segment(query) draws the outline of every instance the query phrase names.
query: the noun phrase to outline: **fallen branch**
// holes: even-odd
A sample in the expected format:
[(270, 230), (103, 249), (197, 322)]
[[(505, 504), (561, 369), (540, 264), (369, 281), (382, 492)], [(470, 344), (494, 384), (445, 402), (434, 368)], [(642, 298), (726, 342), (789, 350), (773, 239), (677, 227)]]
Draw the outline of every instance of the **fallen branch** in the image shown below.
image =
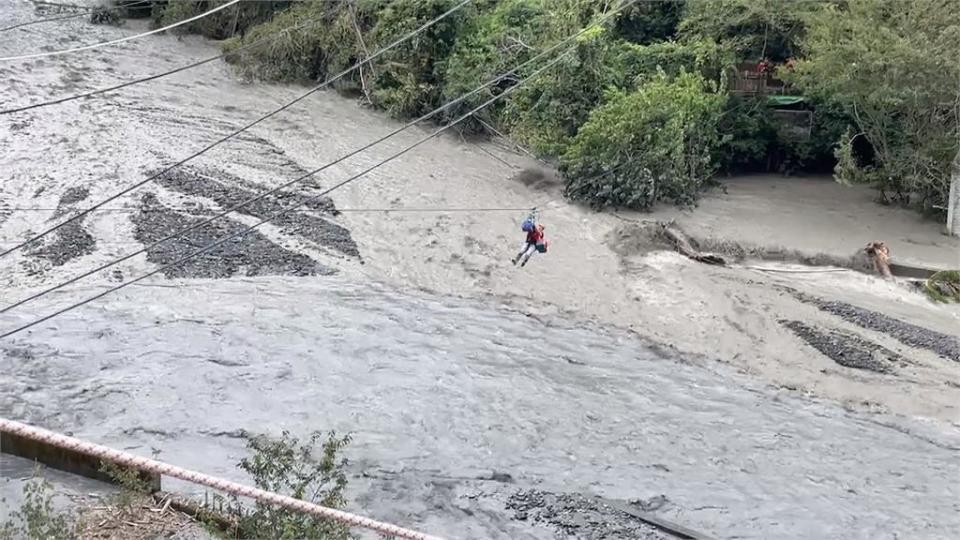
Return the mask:
[[(509, 36), (505, 36), (508, 40), (512, 41), (515, 45), (520, 47), (531, 52), (534, 48), (528, 45), (518, 38), (513, 36)], [(511, 47), (512, 49), (516, 47)]]
[(239, 520), (234, 517), (213, 510), (197, 502), (170, 493), (158, 492), (153, 494), (154, 499), (159, 504), (163, 504), (163, 508), (164, 512), (169, 509), (186, 515), (199, 522), (210, 523), (214, 525), (220, 530), (226, 532), (235, 532), (239, 530)]
[(685, 234), (677, 229), (668, 224), (663, 224), (662, 229), (663, 236), (674, 244), (674, 248), (683, 255), (693, 260), (703, 263), (713, 265), (725, 265), (726, 261), (718, 255), (712, 254), (705, 254), (694, 248)]
[[(348, 9), (353, 27), (357, 36), (358, 42), (364, 54), (365, 59), (370, 57), (370, 53), (363, 38), (362, 32), (357, 22), (356, 9), (355, 3), (350, 2)], [(368, 104), (373, 104), (369, 87), (364, 76), (364, 65), (360, 65), (359, 74), (361, 81), (361, 89)], [(367, 62), (366, 67), (370, 74), (371, 80), (375, 80), (376, 76), (372, 62)]]

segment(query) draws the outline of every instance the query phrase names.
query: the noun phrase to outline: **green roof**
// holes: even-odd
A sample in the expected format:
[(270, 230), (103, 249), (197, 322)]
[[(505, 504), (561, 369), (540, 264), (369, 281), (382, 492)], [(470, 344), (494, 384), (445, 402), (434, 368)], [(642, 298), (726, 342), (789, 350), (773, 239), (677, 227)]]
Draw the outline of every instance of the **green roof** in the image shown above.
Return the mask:
[(769, 101), (772, 105), (786, 106), (789, 105), (794, 105), (805, 101), (805, 98), (801, 96), (773, 95), (767, 97)]

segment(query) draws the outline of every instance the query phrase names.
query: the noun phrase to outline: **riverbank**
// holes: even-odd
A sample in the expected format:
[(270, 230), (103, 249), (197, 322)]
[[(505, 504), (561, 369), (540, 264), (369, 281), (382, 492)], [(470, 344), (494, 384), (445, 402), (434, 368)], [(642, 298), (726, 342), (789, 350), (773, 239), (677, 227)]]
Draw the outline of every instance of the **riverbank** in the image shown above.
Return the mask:
[(884, 241), (890, 249), (894, 263), (932, 269), (947, 270), (960, 268), (960, 238), (947, 236), (941, 223), (925, 218), (914, 210), (877, 204), (875, 192), (863, 186), (847, 186), (839, 184), (827, 177), (787, 177), (758, 175), (749, 177), (719, 178), (721, 186), (708, 192), (694, 211), (683, 211), (673, 208), (659, 208), (651, 217), (666, 220), (674, 220), (692, 235), (701, 238), (712, 238), (761, 247), (770, 252), (779, 248), (812, 256), (823, 255), (839, 258), (848, 258), (870, 241)]

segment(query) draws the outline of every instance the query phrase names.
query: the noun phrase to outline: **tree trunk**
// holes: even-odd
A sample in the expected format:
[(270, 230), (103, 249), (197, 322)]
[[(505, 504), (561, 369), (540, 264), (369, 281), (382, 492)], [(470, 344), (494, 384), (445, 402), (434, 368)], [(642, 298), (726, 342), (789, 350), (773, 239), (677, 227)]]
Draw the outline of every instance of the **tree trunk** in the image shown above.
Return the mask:
[(675, 247), (679, 253), (689, 258), (706, 264), (717, 265), (725, 265), (726, 261), (718, 255), (701, 253), (700, 251), (694, 248), (684, 233), (672, 227), (668, 224), (660, 224), (665, 237), (673, 242)]
[(960, 237), (960, 149), (954, 161), (952, 170), (950, 190), (947, 202), (947, 233), (951, 235)]

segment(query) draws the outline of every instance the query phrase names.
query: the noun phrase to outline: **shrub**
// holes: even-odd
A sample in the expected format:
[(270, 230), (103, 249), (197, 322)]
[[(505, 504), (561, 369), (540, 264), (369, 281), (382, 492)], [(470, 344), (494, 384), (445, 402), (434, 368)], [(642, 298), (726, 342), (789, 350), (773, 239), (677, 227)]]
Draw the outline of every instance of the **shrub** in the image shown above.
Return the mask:
[(585, 201), (595, 207), (620, 207), (645, 209), (664, 199), (685, 205), (693, 203), (705, 181), (709, 179), (714, 170), (710, 155), (720, 142), (718, 126), (726, 99), (699, 74), (683, 72), (673, 80), (663, 73), (630, 92), (615, 91), (608, 99), (607, 103), (593, 112), (578, 133), (562, 159), (561, 169), (566, 179), (566, 193), (572, 198)]
[(139, 503), (150, 494), (150, 483), (142, 477), (140, 471), (110, 462), (101, 462), (100, 471), (108, 475), (121, 489), (111, 499), (112, 504), (124, 510), (129, 510), (135, 505)]
[[(174, 29), (174, 33), (196, 33), (212, 39), (225, 39), (239, 33), (243, 34), (246, 29), (269, 20), (276, 13), (289, 7), (293, 2), (288, 0), (274, 0), (270, 1), (242, 1), (235, 5)], [(205, 1), (189, 0), (170, 0), (164, 3), (153, 3), (152, 16), (156, 25), (162, 27), (190, 18), (225, 4), (229, 0), (209, 0)]]
[(807, 31), (806, 17), (825, 3), (834, 3), (838, 0), (687, 0), (682, 20), (677, 30), (683, 39), (706, 40), (723, 43), (736, 51), (740, 57), (752, 61), (765, 57), (778, 62), (797, 55), (800, 49), (799, 42)]
[(846, 129), (854, 123), (854, 119), (837, 103), (813, 100), (811, 104), (813, 108), (812, 128), (809, 138), (799, 140), (777, 133), (777, 143), (783, 147), (784, 161), (782, 168), (785, 173), (804, 171), (828, 173), (835, 167), (837, 145)]
[[(332, 3), (326, 0), (307, 0), (276, 16), (270, 22), (257, 26), (241, 39), (232, 39), (223, 46), (228, 53), (242, 45), (282, 31), (284, 35), (267, 45), (246, 50), (228, 58), (246, 75), (262, 79), (291, 81), (320, 80), (341, 72), (364, 59), (370, 53), (390, 44), (453, 7), (455, 0), (398, 0), (391, 2), (377, 0)], [(345, 76), (337, 83), (336, 88), (362, 90), (370, 102), (386, 109), (394, 116), (407, 117), (419, 115), (439, 105), (446, 59), (452, 51), (461, 25), (471, 12), (462, 10), (437, 23), (413, 39), (407, 40), (364, 67)]]
[(742, 97), (732, 96), (729, 101), (719, 128), (724, 141), (716, 151), (714, 159), (720, 170), (730, 174), (743, 172), (772, 171), (789, 174), (799, 171), (831, 172), (836, 163), (836, 147), (844, 130), (852, 123), (852, 119), (841, 109), (830, 103), (813, 103), (814, 107), (810, 137), (799, 137), (783, 128), (783, 124), (774, 117), (766, 96), (752, 97)]
[(768, 158), (777, 146), (777, 132), (765, 103), (767, 97), (763, 96), (758, 98), (749, 98), (733, 97), (729, 99), (719, 126), (720, 132), (723, 136), (722, 142), (716, 149), (714, 160), (719, 169), (727, 173), (767, 171)]
[[(417, 37), (406, 41), (384, 55), (382, 60), (377, 62), (373, 102), (398, 117), (418, 116), (440, 105), (446, 61), (454, 49), (455, 42), (466, 15), (461, 10), (433, 25)], [(371, 46), (377, 48), (384, 47), (452, 8), (456, 0), (396, 0), (387, 4), (378, 12), (377, 22), (370, 35)]]
[(23, 495), (24, 499), (19, 510), (13, 513), (10, 520), (0, 526), (0, 538), (22, 538), (52, 540), (64, 540), (74, 537), (74, 530), (73, 519), (71, 514), (58, 512), (53, 508), (52, 486), (41, 476), (39, 466), (34, 472), (34, 477), (23, 486)]
[(584, 34), (577, 44), (574, 54), (515, 93), (503, 110), (501, 123), (507, 126), (514, 136), (540, 153), (551, 156), (562, 155), (573, 138), (595, 108), (604, 102), (606, 91), (613, 89), (628, 91), (663, 72), (669, 75), (676, 75), (683, 71), (697, 71), (718, 84), (722, 81), (725, 67), (733, 64), (733, 54), (722, 46), (708, 42), (695, 42), (687, 44), (666, 42), (649, 45), (638, 45), (615, 37), (609, 29), (604, 28)]
[[(483, 12), (465, 25), (447, 62), (442, 97), (445, 102), (467, 93), (484, 82), (501, 75), (535, 55), (543, 49), (543, 29), (549, 17), (549, 9), (545, 8), (542, 2), (527, 0), (505, 0), (497, 3), (493, 9)], [(499, 83), (463, 101), (459, 106), (450, 108), (446, 113), (446, 118), (454, 118), (490, 99), (496, 92), (500, 92), (513, 85), (523, 75), (517, 74), (505, 78)], [(494, 121), (503, 105), (498, 101), (479, 114), (489, 122)]]
[[(350, 441), (350, 435), (339, 437), (331, 431), (324, 439), (317, 431), (304, 443), (284, 431), (280, 439), (246, 435), (248, 448), (253, 455), (238, 462), (239, 468), (251, 475), (257, 487), (335, 509), (343, 508), (346, 503), (344, 493), (347, 483), (345, 471), (346, 461), (340, 454)], [(250, 509), (243, 507), (238, 500), (215, 496), (214, 502), (228, 501), (227, 505), (205, 505), (199, 517), (213, 532), (244, 538), (267, 538), (285, 540), (346, 540), (352, 538), (349, 527), (336, 522), (317, 518), (310, 515), (258, 502)], [(82, 514), (79, 530), (73, 514), (53, 509), (52, 487), (41, 475), (38, 467), (33, 477), (23, 488), (24, 499), (18, 511), (13, 513), (10, 520), (0, 524), (0, 539), (66, 540), (97, 531), (101, 528), (96, 521), (88, 522)], [(137, 470), (104, 462), (100, 469), (120, 485), (121, 489), (110, 501), (110, 518), (137, 521), (135, 516), (149, 498), (150, 485)], [(227, 531), (218, 528), (227, 522), (233, 522), (237, 527)]]
[(602, 34), (586, 35), (573, 52), (513, 94), (502, 111), (499, 121), (519, 140), (541, 155), (558, 156), (564, 153), (571, 139), (588, 118), (591, 112), (604, 96), (605, 80), (609, 78), (602, 62), (605, 47), (602, 42), (607, 37)]
[(838, 171), (838, 179), (845, 181), (868, 181), (880, 189), (882, 198), (905, 204), (915, 203), (926, 209), (944, 206), (948, 195), (951, 164), (958, 151), (957, 82), (960, 78), (960, 68), (954, 58), (960, 47), (960, 14), (951, 0), (934, 0), (919, 2), (878, 2), (862, 0), (849, 0), (840, 7), (828, 5), (809, 17), (809, 27), (802, 42), (807, 53), (792, 72), (782, 74), (811, 96), (841, 105), (851, 112), (857, 126), (874, 150), (874, 167), (857, 174), (857, 163), (847, 160)]
[[(254, 455), (241, 461), (239, 467), (251, 475), (257, 487), (268, 491), (280, 493), (332, 508), (342, 508), (346, 502), (343, 492), (348, 481), (344, 472), (345, 460), (339, 457), (339, 453), (350, 441), (350, 436), (338, 437), (331, 432), (323, 443), (319, 459), (312, 454), (322, 435), (315, 432), (305, 444), (285, 431), (280, 439), (273, 439), (263, 436), (248, 437), (247, 445)], [(247, 538), (270, 538), (286, 540), (304, 539), (345, 540), (351, 537), (349, 528), (337, 522), (315, 518), (309, 515), (258, 502), (252, 510), (241, 515), (239, 526), (243, 536)]]
[[(329, 72), (339, 72), (353, 63), (361, 50), (356, 38), (350, 12), (341, 5), (321, 0), (308, 0), (278, 14), (269, 22), (256, 26), (241, 38), (234, 38), (224, 43), (224, 51), (230, 52), (242, 44), (247, 44), (275, 34), (281, 35), (264, 45), (251, 48), (227, 58), (246, 76), (259, 79), (285, 81), (311, 81), (325, 78)], [(347, 77), (348, 82), (354, 79)]]
[[(480, 114), (489, 122), (493, 122), (542, 155), (555, 156), (562, 154), (569, 141), (603, 97), (605, 87), (631, 87), (638, 72), (623, 72), (630, 67), (617, 54), (633, 45), (617, 36), (613, 29), (619, 20), (615, 16), (603, 26), (581, 34), (573, 51), (553, 68), (527, 84), (502, 103), (495, 104)], [(563, 0), (554, 2), (505, 0), (478, 17), (475, 24), (466, 27), (449, 61), (444, 93), (447, 100), (470, 90), (482, 81), (504, 73), (576, 32), (610, 9), (606, 3)], [(524, 74), (507, 77), (503, 82), (470, 100), (461, 109), (473, 106), (516, 83)], [(565, 48), (552, 54), (560, 54)]]
[(616, 36), (635, 43), (648, 44), (672, 39), (676, 36), (677, 28), (684, 10), (684, 0), (663, 0), (656, 2), (639, 2), (624, 10), (616, 19), (614, 30)]
[(682, 71), (694, 71), (719, 84), (723, 81), (728, 69), (732, 68), (735, 62), (733, 51), (722, 45), (709, 41), (693, 41), (687, 42), (667, 41), (646, 45), (639, 45), (621, 41), (608, 48), (605, 63), (609, 65), (612, 73), (626, 79), (611, 81), (621, 88), (629, 87), (648, 78), (656, 77), (660, 70), (674, 77)]

